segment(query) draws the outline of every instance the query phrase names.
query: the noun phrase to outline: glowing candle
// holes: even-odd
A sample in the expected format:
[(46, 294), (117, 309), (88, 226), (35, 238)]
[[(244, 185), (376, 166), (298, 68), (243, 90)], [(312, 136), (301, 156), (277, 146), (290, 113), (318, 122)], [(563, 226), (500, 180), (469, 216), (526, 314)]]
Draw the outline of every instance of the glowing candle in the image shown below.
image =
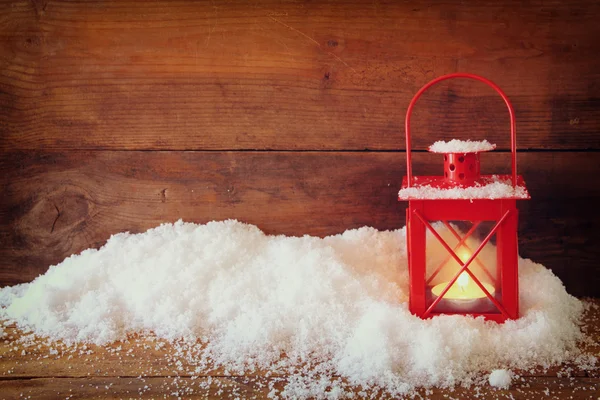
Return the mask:
[[(463, 271), (459, 276), (455, 282), (446, 293), (443, 298), (451, 303), (456, 307), (462, 309), (467, 308), (471, 306), (480, 299), (487, 297), (481, 288), (472, 280), (467, 272)], [(444, 282), (432, 287), (432, 294), (438, 298), (449, 283), (450, 282)], [(469, 259), (471, 255), (468, 251), (464, 250), (457, 253), (458, 257), (464, 262)], [(481, 283), (490, 294), (493, 295), (496, 289), (490, 284), (480, 280)]]

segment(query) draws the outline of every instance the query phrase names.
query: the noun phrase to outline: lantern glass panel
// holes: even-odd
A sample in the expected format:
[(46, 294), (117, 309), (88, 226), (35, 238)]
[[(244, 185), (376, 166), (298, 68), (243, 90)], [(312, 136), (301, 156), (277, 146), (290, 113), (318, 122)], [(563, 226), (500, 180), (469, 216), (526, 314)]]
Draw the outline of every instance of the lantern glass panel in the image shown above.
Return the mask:
[[(498, 309), (470, 275), (465, 271), (460, 274), (458, 278), (432, 310), (433, 313), (481, 313), (490, 314), (501, 313)], [(462, 261), (466, 262), (478, 249), (495, 225), (497, 221), (429, 221), (435, 230)], [(426, 249), (426, 309), (428, 309), (443, 292), (446, 287), (461, 269), (460, 265), (451, 255), (431, 232), (427, 232)], [(494, 234), (491, 238), (483, 247), (474, 260), (469, 264), (468, 269), (473, 275), (498, 302), (502, 303), (502, 295), (500, 273), (498, 266), (498, 253)]]

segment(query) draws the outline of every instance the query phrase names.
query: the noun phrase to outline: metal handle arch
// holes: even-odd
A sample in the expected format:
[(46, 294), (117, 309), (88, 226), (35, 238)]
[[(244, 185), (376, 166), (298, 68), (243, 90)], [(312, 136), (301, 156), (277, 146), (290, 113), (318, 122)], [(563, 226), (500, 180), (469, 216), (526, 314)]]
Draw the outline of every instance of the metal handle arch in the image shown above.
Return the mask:
[(422, 87), (415, 95), (409, 104), (406, 115), (405, 123), (406, 141), (407, 163), (407, 185), (409, 188), (412, 184), (411, 140), (410, 137), (410, 120), (413, 109), (417, 101), (426, 90), (432, 86), (442, 81), (453, 78), (464, 78), (476, 80), (486, 84), (495, 90), (503, 99), (508, 109), (510, 118), (511, 142), (512, 183), (514, 187), (517, 185), (516, 147), (516, 125), (514, 113), (514, 109), (510, 101), (504, 92), (493, 82), (483, 77), (474, 74), (464, 73), (453, 73), (441, 76), (431, 81)]

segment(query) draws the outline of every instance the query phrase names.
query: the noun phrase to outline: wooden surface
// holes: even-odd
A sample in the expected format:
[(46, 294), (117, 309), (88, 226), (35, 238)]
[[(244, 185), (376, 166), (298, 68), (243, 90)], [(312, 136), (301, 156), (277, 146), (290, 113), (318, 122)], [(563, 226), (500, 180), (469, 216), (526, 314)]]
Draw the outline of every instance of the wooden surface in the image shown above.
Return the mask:
[[(143, 398), (174, 397), (178, 395), (184, 398), (249, 398), (266, 399), (270, 391), (269, 384), (281, 391), (286, 375), (274, 374), (266, 377), (265, 371), (247, 375), (230, 374), (222, 369), (199, 371), (195, 377), (184, 371), (190, 370), (185, 362), (178, 368), (176, 361), (180, 359), (168, 344), (157, 350), (156, 338), (131, 337), (128, 341), (118, 342), (105, 347), (92, 346), (82, 347), (73, 352), (60, 345), (48, 345), (44, 339), (38, 339), (25, 347), (17, 342), (24, 335), (13, 327), (9, 327), (4, 338), (0, 343), (0, 398), (13, 399), (31, 398), (36, 399), (75, 398)], [(430, 399), (467, 398), (493, 399), (597, 399), (600, 393), (600, 376), (597, 369), (584, 369), (571, 365), (562, 365), (545, 370), (515, 371), (521, 378), (515, 379), (509, 390), (501, 390), (486, 386), (445, 390), (435, 389), (427, 393), (420, 391), (420, 395)], [(586, 315), (584, 328), (589, 340), (581, 345), (584, 354), (600, 357), (600, 300), (594, 300), (595, 306)]]
[[(136, 232), (181, 218), (198, 222), (234, 217), (257, 225), (269, 233), (325, 235), (364, 225), (390, 230), (403, 226), (403, 206), (395, 201), (404, 169), (404, 114), (411, 97), (424, 84), (440, 74), (463, 71), (484, 75), (499, 84), (513, 101), (517, 117), (520, 169), (531, 189), (532, 201), (521, 202), (520, 253), (552, 268), (575, 296), (600, 296), (598, 184), (600, 169), (600, 3), (595, 0), (521, 2), (508, 0), (464, 1), (270, 1), (252, 2), (164, 1), (91, 1), (0, 1), (0, 234), (0, 286), (28, 281), (70, 254), (101, 245), (111, 234), (126, 230)], [(509, 146), (507, 110), (495, 93), (479, 83), (457, 80), (439, 85), (421, 97), (413, 118), (415, 148), (421, 150), (437, 139), (486, 138), (505, 150)], [(442, 161), (419, 154), (415, 173), (439, 173)], [(506, 153), (490, 155), (489, 169), (508, 170)]]
[[(424, 84), (435, 77), (458, 70), (482, 74), (497, 82), (515, 103), (520, 132), (520, 148), (600, 149), (599, 67), (600, 5), (596, 0), (523, 2), (488, 0), (466, 5), (457, 0), (438, 2), (382, 1), (310, 2), (298, 1), (224, 2), (156, 1), (142, 5), (134, 1), (81, 2), (40, 0), (36, 1), (4, 1), (2, 13), (2, 116), (5, 131), (0, 146), (5, 149), (219, 149), (354, 149), (403, 149), (403, 117), (411, 97)], [(507, 148), (507, 113), (500, 98), (482, 84), (457, 81), (431, 91), (419, 106), (419, 135), (414, 137), (417, 148), (429, 146), (432, 137), (450, 137), (470, 129)]]

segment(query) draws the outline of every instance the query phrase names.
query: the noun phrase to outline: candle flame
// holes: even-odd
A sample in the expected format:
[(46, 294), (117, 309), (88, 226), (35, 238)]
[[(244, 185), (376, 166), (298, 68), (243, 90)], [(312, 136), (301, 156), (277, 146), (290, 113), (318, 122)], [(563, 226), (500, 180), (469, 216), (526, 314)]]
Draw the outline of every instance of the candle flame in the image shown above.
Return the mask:
[[(470, 280), (468, 273), (464, 270), (458, 277), (456, 282), (461, 290), (462, 291), (464, 292), (468, 285)], [(461, 248), (457, 253), (458, 256), (464, 264), (471, 256), (471, 252), (464, 248)]]
[[(471, 276), (467, 270), (463, 270), (460, 274), (451, 287), (447, 291), (446, 289), (449, 283), (450, 282), (443, 282), (436, 285), (432, 288), (432, 294), (439, 297), (444, 290), (446, 292), (443, 297), (450, 302), (455, 302), (470, 301), (485, 298), (486, 296), (485, 292), (480, 289), (480, 285), (471, 282)], [(464, 245), (455, 252), (456, 256), (461, 260), (463, 265), (474, 255), (466, 245)], [(492, 296), (495, 292), (495, 288), (489, 283), (480, 281), (480, 283)], [(457, 268), (458, 261), (456, 258), (449, 263), (453, 268)], [(459, 271), (455, 269), (454, 272)]]
[(457, 279), (456, 282), (460, 288), (460, 289), (464, 291), (468, 285), (470, 280), (469, 276), (466, 272), (462, 272)]

